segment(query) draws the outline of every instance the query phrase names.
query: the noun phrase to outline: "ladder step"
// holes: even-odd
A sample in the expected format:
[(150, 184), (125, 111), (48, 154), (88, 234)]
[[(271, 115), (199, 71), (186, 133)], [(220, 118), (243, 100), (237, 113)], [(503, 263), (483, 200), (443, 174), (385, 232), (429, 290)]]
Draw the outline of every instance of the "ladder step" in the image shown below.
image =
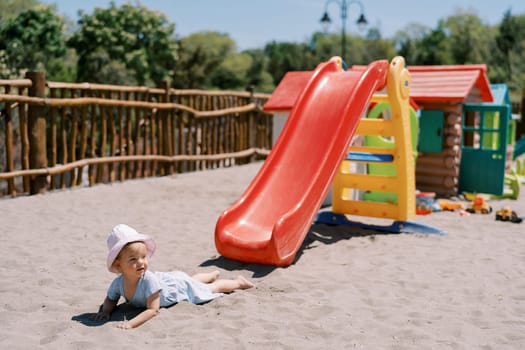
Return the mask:
[(393, 156), (389, 154), (381, 154), (365, 152), (350, 152), (346, 158), (346, 160), (355, 161), (367, 162), (382, 163), (392, 162), (393, 160)]

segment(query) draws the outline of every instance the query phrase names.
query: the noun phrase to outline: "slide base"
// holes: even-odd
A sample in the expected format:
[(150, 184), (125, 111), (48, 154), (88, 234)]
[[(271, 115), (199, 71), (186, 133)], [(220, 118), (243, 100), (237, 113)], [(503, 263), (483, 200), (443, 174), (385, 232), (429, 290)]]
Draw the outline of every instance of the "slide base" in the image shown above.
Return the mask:
[(390, 225), (371, 225), (359, 222), (349, 220), (344, 214), (337, 214), (327, 211), (323, 212), (319, 212), (315, 221), (317, 224), (342, 225), (356, 227), (384, 232), (399, 233), (418, 233), (429, 234), (446, 235), (446, 232), (438, 228), (413, 221), (395, 221)]

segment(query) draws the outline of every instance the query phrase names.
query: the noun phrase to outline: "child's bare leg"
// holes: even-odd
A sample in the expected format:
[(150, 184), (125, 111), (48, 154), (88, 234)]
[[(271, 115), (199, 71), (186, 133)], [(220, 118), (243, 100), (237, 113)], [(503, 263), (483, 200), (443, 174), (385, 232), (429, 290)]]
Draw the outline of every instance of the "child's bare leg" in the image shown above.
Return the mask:
[(211, 283), (209, 285), (213, 293), (226, 293), (231, 292), (238, 289), (247, 289), (251, 288), (255, 285), (242, 276), (240, 275), (235, 279), (218, 279)]
[(217, 280), (219, 276), (220, 272), (219, 270), (214, 270), (214, 271), (206, 273), (199, 273), (192, 276), (192, 278), (204, 283), (211, 283)]

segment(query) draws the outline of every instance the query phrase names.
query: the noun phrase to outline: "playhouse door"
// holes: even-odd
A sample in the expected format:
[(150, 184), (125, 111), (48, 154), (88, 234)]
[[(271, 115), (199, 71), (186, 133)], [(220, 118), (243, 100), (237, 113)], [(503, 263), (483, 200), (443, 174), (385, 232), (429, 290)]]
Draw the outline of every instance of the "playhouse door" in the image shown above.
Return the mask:
[(464, 104), (463, 114), (462, 154), (461, 158), (459, 182), (459, 191), (502, 195), (504, 190), (504, 183), (507, 141), (507, 133), (511, 110), (508, 105), (496, 105)]

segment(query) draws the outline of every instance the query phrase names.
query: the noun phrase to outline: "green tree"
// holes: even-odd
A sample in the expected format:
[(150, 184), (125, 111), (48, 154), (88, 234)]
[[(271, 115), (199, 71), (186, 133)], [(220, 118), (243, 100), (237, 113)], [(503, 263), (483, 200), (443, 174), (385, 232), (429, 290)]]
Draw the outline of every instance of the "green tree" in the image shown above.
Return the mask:
[[(349, 67), (356, 64), (362, 65), (367, 64), (376, 59), (385, 59), (395, 56), (395, 50), (391, 40), (382, 39), (380, 31), (376, 28), (370, 28), (365, 37), (350, 35), (346, 35), (345, 46), (346, 57), (343, 58)], [(341, 44), (341, 36), (334, 34), (315, 33), (312, 37), (311, 46), (313, 49), (314, 57), (310, 59), (308, 64), (315, 67), (320, 62), (325, 61), (334, 56), (340, 56), (342, 51)]]
[(510, 10), (505, 12), (496, 37), (496, 42), (501, 54), (501, 74), (500, 78), (508, 82), (510, 89), (521, 91), (525, 86), (525, 63), (523, 59), (523, 53), (525, 49), (525, 15), (512, 15)]
[(519, 47), (521, 41), (525, 40), (525, 16), (513, 16), (510, 10), (505, 12), (504, 17), (499, 27), (499, 32), (496, 37), (496, 43), (503, 55), (504, 65), (507, 71), (507, 78), (511, 79), (512, 73), (512, 55)]
[(204, 86), (208, 84), (210, 71), (212, 70), (215, 63), (212, 64), (208, 55), (203, 47), (199, 47), (193, 50), (186, 50), (182, 41), (180, 44), (179, 59), (178, 63), (173, 73), (173, 77), (172, 86), (175, 88), (184, 89), (193, 89), (204, 88)]
[(396, 51), (392, 40), (383, 39), (380, 32), (378, 28), (371, 28), (368, 32), (366, 36), (366, 40), (364, 42), (365, 49), (362, 52), (361, 64), (365, 64), (374, 61), (374, 60), (385, 59), (389, 60), (396, 56)]
[(273, 82), (277, 85), (285, 74), (290, 71), (307, 70), (313, 70), (319, 62), (315, 57), (315, 53), (311, 49), (309, 45), (302, 43), (293, 43), (283, 42), (279, 43), (274, 41), (266, 45), (264, 49), (264, 53), (268, 58), (267, 70), (272, 76)]
[(270, 74), (267, 70), (268, 58), (264, 55), (264, 51), (261, 49), (257, 49), (253, 50), (248, 50), (243, 52), (250, 55), (252, 59), (252, 63), (250, 67), (247, 72), (248, 85), (252, 87), (257, 91), (266, 92), (271, 92), (275, 87), (272, 76)]
[(48, 72), (48, 77), (52, 78), (55, 71), (62, 69), (60, 65), (60, 58), (64, 56), (66, 52), (66, 48), (63, 35), (64, 27), (64, 23), (63, 19), (55, 14), (54, 7), (46, 6), (42, 5), (22, 12), (19, 15), (8, 20), (0, 28), (0, 65), (2, 69), (0, 73), (4, 78), (9, 77), (20, 77), (26, 70), (40, 70)]
[[(322, 33), (323, 32), (315, 32), (312, 36), (309, 47), (318, 63), (325, 61), (329, 59), (334, 56), (341, 56), (341, 37), (338, 35)], [(352, 48), (351, 50), (347, 50), (349, 56), (354, 51)], [(348, 57), (346, 60), (349, 61)]]
[(174, 71), (173, 87), (178, 88), (209, 88), (213, 87), (212, 78), (213, 73), (221, 63), (230, 55), (235, 54), (236, 47), (235, 42), (226, 34), (210, 31), (203, 31), (194, 33), (180, 40), (179, 44), (180, 50), (179, 49), (180, 61)]
[(494, 41), (494, 32), (491, 27), (483, 24), (477, 14), (459, 9), (457, 9), (456, 14), (445, 19), (444, 24), (447, 30), (450, 50), (450, 54), (455, 64), (466, 64), (485, 63), (490, 54), (490, 43)]
[[(81, 69), (85, 74), (78, 74), (77, 81), (88, 81), (96, 83), (120, 85), (140, 85), (135, 73), (132, 69), (127, 67), (125, 62), (111, 58), (108, 51), (102, 47), (92, 52), (88, 53), (83, 58)], [(93, 77), (91, 78), (87, 77), (87, 72), (93, 72)]]
[(153, 85), (159, 81), (168, 79), (176, 65), (177, 57), (177, 45), (174, 35), (175, 25), (169, 22), (164, 15), (140, 5), (134, 6), (127, 4), (117, 7), (113, 1), (108, 8), (96, 8), (92, 15), (81, 13), (78, 22), (79, 29), (71, 37), (68, 41), (68, 45), (76, 50), (78, 57), (78, 80), (104, 83), (127, 84), (131, 82), (141, 85)]
[(414, 58), (413, 64), (422, 65), (436, 65), (449, 64), (453, 63), (450, 50), (449, 42), (446, 34), (446, 30), (443, 21), (440, 21), (437, 28), (432, 30), (417, 43), (419, 47)]
[(416, 64), (417, 60), (419, 56), (419, 50), (421, 50), (421, 45), (419, 44), (423, 39), (431, 30), (431, 28), (417, 23), (408, 23), (401, 31), (396, 32), (392, 40), (395, 48), (397, 52), (396, 54), (404, 57), (407, 64), (411, 65)]
[(22, 12), (32, 9), (36, 8), (40, 3), (36, 0), (2, 0), (0, 3), (0, 26), (8, 20), (16, 17)]
[(243, 53), (231, 53), (226, 56), (222, 62), (215, 68), (210, 77), (211, 83), (214, 88), (230, 90), (236, 90), (245, 89), (248, 84), (248, 80), (247, 73), (252, 65), (252, 58), (250, 55)]

